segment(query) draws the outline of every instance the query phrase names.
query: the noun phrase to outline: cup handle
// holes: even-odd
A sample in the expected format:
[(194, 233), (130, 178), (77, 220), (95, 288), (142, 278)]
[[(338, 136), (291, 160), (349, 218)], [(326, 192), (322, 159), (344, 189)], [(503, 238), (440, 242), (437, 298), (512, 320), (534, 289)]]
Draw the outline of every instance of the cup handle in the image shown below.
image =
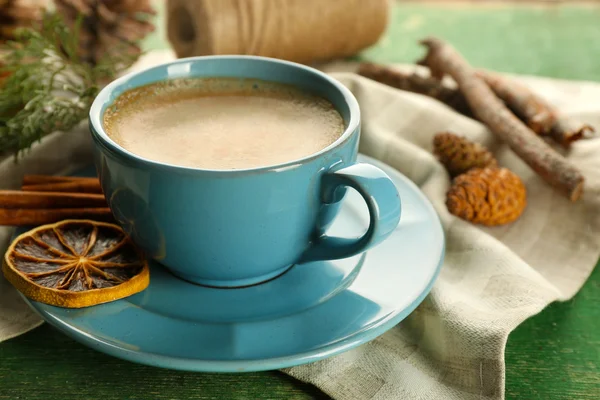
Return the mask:
[(350, 239), (323, 235), (313, 240), (312, 244), (301, 257), (301, 262), (339, 259), (349, 257), (363, 252), (383, 241), (392, 233), (399, 223), (401, 212), (401, 202), (397, 189), (389, 177), (380, 169), (370, 164), (364, 163), (358, 163), (327, 173), (322, 177), (321, 186), (321, 201), (326, 204), (330, 204), (338, 200), (337, 190), (346, 186), (351, 187), (358, 191), (365, 201), (369, 211), (370, 219), (369, 228), (363, 236), (357, 239)]

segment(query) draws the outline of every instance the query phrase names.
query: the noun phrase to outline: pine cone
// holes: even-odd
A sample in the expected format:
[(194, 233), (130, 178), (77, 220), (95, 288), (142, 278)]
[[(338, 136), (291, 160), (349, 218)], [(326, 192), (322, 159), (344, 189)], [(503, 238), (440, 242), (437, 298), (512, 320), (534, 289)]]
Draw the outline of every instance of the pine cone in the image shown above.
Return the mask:
[(520, 178), (508, 169), (491, 167), (482, 169), (478, 168), (472, 169), (454, 179), (453, 183), (447, 194), (446, 203), (448, 210), (456, 216), (474, 223), (492, 226), (504, 224), (514, 221), (522, 214), (526, 205), (526, 189)]
[(0, 43), (15, 39), (14, 34), (17, 28), (31, 27), (37, 22), (41, 20), (45, 4), (45, 1), (37, 0), (0, 0)]
[(58, 12), (63, 15), (67, 23), (72, 27), (81, 14), (82, 18), (80, 33), (80, 54), (83, 60), (93, 65), (97, 64), (102, 57), (116, 54), (124, 51), (132, 55), (137, 56), (142, 52), (137, 43), (155, 29), (148, 16), (156, 14), (149, 0), (54, 0)]
[(446, 167), (451, 177), (457, 176), (467, 171), (472, 168), (480, 168), (493, 167), (497, 166), (497, 162), (492, 153), (480, 144), (472, 142), (463, 137), (447, 132), (443, 132), (435, 135), (433, 143), (434, 147), (434, 153), (442, 164)]

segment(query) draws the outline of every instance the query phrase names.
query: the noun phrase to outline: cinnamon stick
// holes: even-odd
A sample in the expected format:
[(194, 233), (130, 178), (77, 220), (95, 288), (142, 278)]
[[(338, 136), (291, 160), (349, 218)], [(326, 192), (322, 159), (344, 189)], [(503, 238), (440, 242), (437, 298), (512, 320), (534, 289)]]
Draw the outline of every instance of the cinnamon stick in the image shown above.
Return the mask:
[(86, 193), (93, 193), (102, 194), (102, 190), (98, 178), (79, 178), (76, 180), (69, 181), (49, 182), (25, 185), (21, 186), (23, 191), (48, 192), (63, 192)]
[(444, 84), (437, 79), (430, 77), (421, 76), (415, 72), (411, 73), (404, 72), (385, 66), (367, 62), (361, 63), (357, 72), (360, 75), (395, 88), (428, 96), (436, 99), (444, 103), (458, 112), (467, 116), (473, 118), (473, 114), (466, 100), (460, 91), (456, 89)]
[(36, 174), (28, 174), (23, 177), (22, 185), (34, 185), (39, 184), (50, 183), (67, 182), (78, 181), (82, 179), (97, 179), (95, 178), (68, 176), (42, 175)]
[(572, 201), (576, 201), (583, 193), (584, 178), (579, 170), (547, 144), (512, 113), (461, 55), (450, 45), (438, 38), (429, 38), (420, 42), (429, 49), (425, 58), (418, 63), (429, 67), (433, 77), (440, 79), (448, 73), (457, 83), (466, 100), (477, 119), (485, 123), (493, 133), (506, 142), (512, 150), (530, 166), (540, 177), (563, 193)]
[(594, 132), (594, 128), (588, 124), (584, 124), (561, 114), (556, 108), (525, 86), (513, 80), (488, 71), (479, 70), (477, 74), (481, 77), (500, 99), (504, 101), (507, 106), (537, 134), (550, 137), (563, 147), (567, 148), (575, 141), (590, 135)]
[(0, 209), (0, 225), (13, 226), (39, 225), (57, 222), (66, 219), (89, 219), (108, 222), (113, 222), (113, 217), (109, 208), (105, 207), (98, 207), (96, 208), (67, 208), (45, 209), (24, 209), (4, 208)]
[(102, 194), (80, 193), (50, 192), (30, 192), (14, 190), (0, 190), (0, 208), (73, 208), (96, 207), (107, 207), (107, 202)]

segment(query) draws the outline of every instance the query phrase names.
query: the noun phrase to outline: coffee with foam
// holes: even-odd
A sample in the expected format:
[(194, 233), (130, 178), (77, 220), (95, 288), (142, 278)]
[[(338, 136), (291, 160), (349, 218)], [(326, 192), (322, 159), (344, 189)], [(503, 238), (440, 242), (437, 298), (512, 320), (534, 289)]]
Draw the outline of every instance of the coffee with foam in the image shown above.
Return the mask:
[(137, 155), (154, 161), (187, 167), (216, 170), (246, 169), (276, 165), (310, 156), (329, 146), (343, 134), (345, 128), (343, 118), (329, 101), (291, 86), (258, 80), (227, 78), (196, 78), (164, 81), (129, 90), (122, 94), (106, 111), (103, 122), (106, 132), (120, 146)]

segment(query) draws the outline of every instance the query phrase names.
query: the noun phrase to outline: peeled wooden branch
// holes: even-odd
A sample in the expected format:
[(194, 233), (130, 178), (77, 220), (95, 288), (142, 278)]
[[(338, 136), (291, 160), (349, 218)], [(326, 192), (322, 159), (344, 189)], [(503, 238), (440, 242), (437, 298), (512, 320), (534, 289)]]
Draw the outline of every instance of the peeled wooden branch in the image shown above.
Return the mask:
[(359, 65), (358, 74), (368, 78), (395, 88), (428, 96), (434, 98), (461, 113), (472, 118), (473, 115), (463, 95), (456, 89), (445, 85), (437, 79), (429, 77), (425, 77), (415, 73), (407, 73), (385, 66), (366, 62)]
[(563, 147), (568, 148), (572, 142), (581, 139), (595, 131), (590, 125), (581, 123), (562, 115), (553, 106), (524, 86), (513, 80), (487, 71), (479, 70), (478, 74), (507, 106), (537, 134), (550, 137)]
[(437, 38), (429, 38), (420, 42), (429, 49), (426, 57), (418, 63), (427, 66), (431, 70), (432, 76), (440, 79), (447, 74), (455, 80), (468, 103), (476, 118), (485, 123), (491, 131), (501, 139), (541, 177), (564, 194), (572, 201), (576, 201), (583, 193), (584, 178), (579, 170), (553, 149), (516, 117), (494, 93), (462, 56), (450, 45)]

